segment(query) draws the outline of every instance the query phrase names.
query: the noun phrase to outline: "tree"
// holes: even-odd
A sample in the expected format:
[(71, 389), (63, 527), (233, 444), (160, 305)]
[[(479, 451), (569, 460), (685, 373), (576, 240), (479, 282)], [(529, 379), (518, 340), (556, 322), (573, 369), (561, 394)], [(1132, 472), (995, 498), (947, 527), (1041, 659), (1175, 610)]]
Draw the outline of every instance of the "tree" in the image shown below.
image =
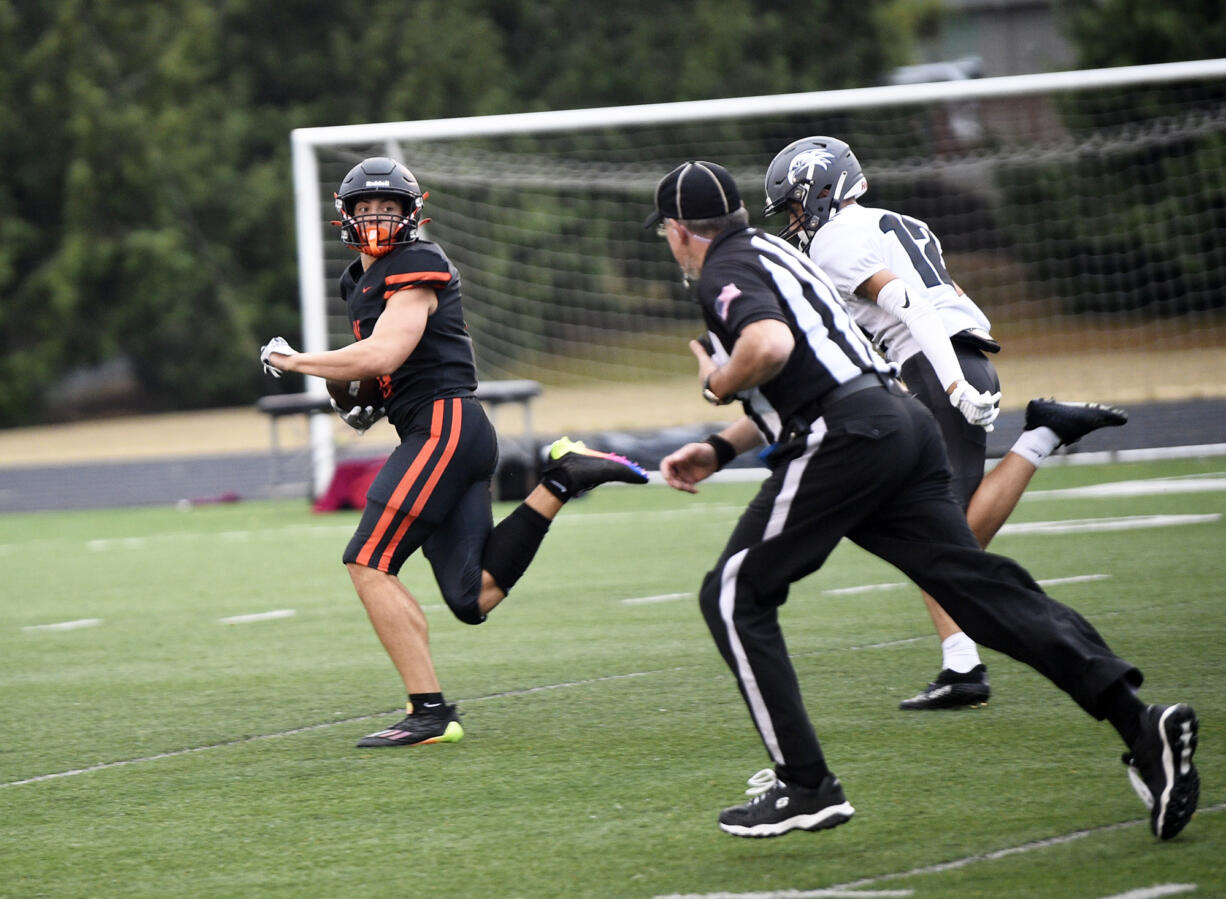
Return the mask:
[[(1039, 166), (1008, 189), (1027, 199), (1016, 208), (1030, 210), (1032, 218), (1011, 221), (1022, 247), (1037, 247), (1026, 235), (1039, 231), (1059, 238), (1062, 255), (1035, 255), (1026, 260), (1038, 279), (1060, 285), (1064, 308), (1073, 312), (1111, 315), (1127, 310), (1143, 310), (1151, 316), (1178, 316), (1226, 305), (1213, 281), (1226, 187), (1221, 161), (1226, 150), (1220, 135), (1191, 132), (1157, 152), (1143, 140), (1121, 141), (1106, 165), (1102, 159), (1086, 157), (1060, 168)], [(1218, 0), (1065, 0), (1061, 12), (1083, 68), (1162, 63), (1226, 55), (1226, 22)], [(1069, 95), (1060, 111), (1071, 133), (1180, 133), (1175, 110), (1220, 108), (1226, 101), (1221, 84), (1187, 82), (1147, 91), (1100, 91)], [(1199, 173), (1196, 192), (1179, 189), (1190, 173)]]
[(1077, 50), (1080, 67), (1089, 68), (1150, 64), (1221, 57), (1226, 55), (1226, 20), (1219, 0), (1063, 0), (1061, 7), (1067, 33)]
[(149, 410), (247, 403), (267, 387), (254, 360), (261, 337), (299, 332), (288, 133), (295, 127), (487, 114), (794, 91), (872, 83), (906, 55), (904, 0), (867, 0), (850, 6), (833, 0), (793, 0), (764, 9), (748, 0), (696, 0), (675, 4), (631, 0), (612, 5), (594, 0), (374, 0), (360, 5), (317, 0), (68, 0), (44, 5), (0, 0), (0, 93), (0, 296), (0, 380), (0, 425), (27, 424), (65, 414), (45, 402), (64, 372), (116, 359), (127, 360), (140, 386), (130, 401)]

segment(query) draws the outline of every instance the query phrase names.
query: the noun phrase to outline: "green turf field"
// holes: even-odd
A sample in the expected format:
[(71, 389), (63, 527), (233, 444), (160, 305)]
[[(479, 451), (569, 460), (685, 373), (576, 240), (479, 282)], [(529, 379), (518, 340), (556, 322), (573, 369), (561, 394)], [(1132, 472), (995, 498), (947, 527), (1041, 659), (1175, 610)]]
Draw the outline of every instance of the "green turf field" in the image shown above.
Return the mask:
[[(937, 673), (939, 650), (916, 591), (896, 585), (898, 573), (845, 543), (820, 573), (798, 585), (783, 612), (790, 647), (825, 751), (857, 812), (852, 822), (831, 831), (750, 842), (725, 835), (714, 824), (719, 808), (742, 801), (745, 779), (768, 762), (738, 694), (701, 621), (693, 594), (753, 487), (711, 484), (694, 498), (659, 487), (603, 489), (567, 508), (513, 596), (479, 629), (453, 620), (419, 559), (402, 573), (430, 615), (436, 662), (449, 700), (460, 702), (466, 736), (459, 744), (396, 750), (356, 750), (354, 740), (397, 719), (401, 690), (338, 561), (355, 515), (313, 516), (301, 502), (0, 516), (0, 896), (478, 896), (753, 896), (1077, 897), (1226, 896), (1226, 534), (1223, 459), (1157, 464), (1047, 467), (1012, 523), (1082, 521), (1081, 527), (1004, 532), (993, 548), (1022, 561), (1053, 595), (1085, 613), (1118, 652), (1144, 669), (1146, 701), (1189, 701), (1201, 716), (1202, 807), (1180, 838), (1159, 844), (1119, 762), (1119, 738), (1028, 668), (985, 649), (994, 693), (987, 709), (906, 714), (895, 707)], [(1122, 495), (1083, 496), (1044, 492), (1126, 480), (1142, 484)], [(1156, 477), (1208, 482), (1217, 489), (1155, 492)], [(221, 619), (281, 611), (285, 616), (226, 624)]]

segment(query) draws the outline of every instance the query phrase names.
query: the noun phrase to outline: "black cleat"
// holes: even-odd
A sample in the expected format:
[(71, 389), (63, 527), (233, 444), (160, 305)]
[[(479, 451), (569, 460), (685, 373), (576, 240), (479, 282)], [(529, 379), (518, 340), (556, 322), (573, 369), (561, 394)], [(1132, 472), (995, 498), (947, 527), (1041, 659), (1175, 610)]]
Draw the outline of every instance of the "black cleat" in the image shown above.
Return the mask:
[(573, 441), (566, 437), (562, 437), (553, 443), (542, 469), (542, 481), (550, 491), (563, 500), (576, 496), (602, 484), (615, 481), (634, 484), (645, 484), (648, 480), (645, 470), (638, 464), (620, 455), (588, 449), (582, 441)]
[(462, 739), (463, 731), (455, 705), (445, 705), (440, 709), (423, 709), (413, 711), (400, 721), (389, 728), (367, 736), (358, 741), (356, 747), (363, 748), (407, 746), (437, 743), (454, 743)]
[(750, 789), (745, 792), (754, 797), (747, 804), (724, 809), (719, 816), (719, 828), (732, 835), (749, 838), (762, 838), (779, 836), (794, 830), (816, 831), (835, 827), (850, 820), (855, 810), (846, 800), (840, 783), (833, 773), (828, 774), (818, 788), (811, 788), (786, 784), (778, 779), (772, 769), (763, 769), (749, 779)]
[(926, 688), (910, 699), (900, 702), (899, 708), (905, 710), (929, 710), (959, 708), (963, 707), (978, 708), (986, 704), (990, 696), (990, 688), (985, 665), (979, 664), (966, 673), (957, 673), (947, 668), (940, 672), (936, 681), (928, 684)]
[(1092, 402), (1058, 402), (1053, 399), (1034, 399), (1028, 403), (1025, 414), (1024, 431), (1043, 426), (1050, 428), (1059, 437), (1061, 446), (1071, 445), (1092, 431), (1105, 427), (1123, 426), (1129, 419), (1125, 410)]
[(1191, 706), (1182, 703), (1171, 706), (1149, 705), (1142, 714), (1141, 732), (1131, 751), (1123, 756), (1134, 789), (1150, 810), (1152, 832), (1162, 840), (1171, 839), (1183, 829), (1196, 809), (1199, 797), (1199, 775), (1191, 761), (1198, 742), (1198, 720)]

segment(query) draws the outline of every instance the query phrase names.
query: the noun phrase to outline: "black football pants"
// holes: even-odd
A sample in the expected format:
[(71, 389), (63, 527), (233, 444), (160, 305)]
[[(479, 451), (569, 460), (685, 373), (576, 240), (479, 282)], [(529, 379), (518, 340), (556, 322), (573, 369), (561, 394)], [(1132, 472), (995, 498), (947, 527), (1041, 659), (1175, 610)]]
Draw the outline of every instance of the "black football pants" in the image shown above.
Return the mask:
[[(987, 448), (987, 430), (971, 423), (952, 405), (931, 364), (922, 352), (914, 355), (903, 364), (901, 373), (909, 391), (932, 413), (941, 432), (951, 475), (950, 489), (964, 510), (984, 477)], [(980, 351), (961, 343), (953, 343), (954, 350), (967, 381), (977, 390), (993, 393), (1001, 389), (998, 375), (990, 359)]]
[(1139, 686), (1141, 672), (1113, 654), (1093, 627), (1073, 610), (1049, 598), (1018, 563), (980, 549), (949, 486), (949, 471), (941, 435), (930, 413), (914, 398), (892, 389), (865, 389), (831, 405), (807, 433), (780, 447), (772, 460), (772, 471), (739, 520), (715, 568), (705, 576), (699, 595), (701, 609), (717, 646), (736, 678), (753, 720), (774, 763), (788, 770), (821, 769), (825, 763), (790, 661), (776, 613), (793, 583), (818, 569), (843, 536), (890, 563), (936, 599), (976, 642), (1026, 663), (1053, 681), (1094, 718), (1106, 717), (1098, 698), (1120, 678)]

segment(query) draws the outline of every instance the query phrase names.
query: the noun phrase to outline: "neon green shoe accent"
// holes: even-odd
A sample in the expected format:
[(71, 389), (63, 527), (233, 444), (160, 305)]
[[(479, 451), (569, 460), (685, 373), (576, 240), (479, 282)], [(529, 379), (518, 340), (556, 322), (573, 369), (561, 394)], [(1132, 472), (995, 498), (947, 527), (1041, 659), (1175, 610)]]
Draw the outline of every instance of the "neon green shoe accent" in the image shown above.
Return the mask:
[(424, 741), (427, 743), (453, 743), (458, 742), (463, 738), (464, 734), (462, 727), (458, 721), (451, 721), (441, 736)]
[[(562, 468), (571, 470), (581, 481), (573, 485), (578, 493), (612, 480), (641, 484), (648, 480), (645, 470), (637, 463), (619, 454), (588, 448), (583, 441), (574, 441), (564, 435), (551, 445), (545, 473), (549, 472), (549, 464), (558, 463)], [(572, 460), (567, 456), (582, 459), (588, 468), (572, 468)], [(610, 466), (591, 468), (588, 460), (614, 464)]]
[(568, 453), (577, 453), (584, 454), (587, 450), (586, 445), (581, 441), (573, 441), (567, 436), (563, 436), (555, 441), (551, 446), (549, 456), (550, 458), (555, 460), (560, 458)]

